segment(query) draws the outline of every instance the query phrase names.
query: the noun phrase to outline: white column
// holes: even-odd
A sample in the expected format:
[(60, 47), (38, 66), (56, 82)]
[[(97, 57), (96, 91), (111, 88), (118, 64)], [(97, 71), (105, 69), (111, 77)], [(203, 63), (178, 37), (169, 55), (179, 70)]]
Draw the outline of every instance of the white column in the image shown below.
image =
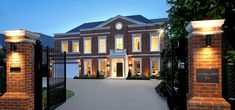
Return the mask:
[(112, 74), (112, 68), (113, 70), (112, 65), (112, 59), (110, 57), (110, 77), (112, 78), (113, 77)]
[(126, 72), (126, 67), (127, 61), (126, 63), (126, 58), (124, 58), (124, 76), (125, 78), (127, 73)]

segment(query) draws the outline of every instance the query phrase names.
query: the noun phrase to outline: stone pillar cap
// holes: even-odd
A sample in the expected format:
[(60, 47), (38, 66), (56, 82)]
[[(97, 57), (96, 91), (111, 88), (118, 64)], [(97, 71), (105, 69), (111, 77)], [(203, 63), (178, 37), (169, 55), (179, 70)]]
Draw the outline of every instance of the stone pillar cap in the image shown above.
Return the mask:
[(35, 40), (39, 39), (40, 35), (39, 33), (32, 32), (25, 30), (8, 30), (10, 31), (6, 31), (4, 32), (7, 37), (5, 41), (8, 42), (17, 42), (26, 41), (35, 42)]
[(225, 20), (223, 19), (218, 19), (216, 20), (204, 20), (194, 21), (188, 22), (190, 23), (186, 26), (186, 30), (189, 31), (192, 29), (196, 28), (211, 27), (221, 27), (224, 23)]

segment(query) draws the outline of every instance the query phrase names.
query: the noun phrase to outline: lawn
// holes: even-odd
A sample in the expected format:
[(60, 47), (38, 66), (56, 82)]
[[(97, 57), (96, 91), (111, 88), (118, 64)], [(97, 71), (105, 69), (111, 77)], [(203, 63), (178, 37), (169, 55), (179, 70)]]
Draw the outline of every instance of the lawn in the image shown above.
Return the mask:
[[(66, 93), (66, 98), (67, 100), (71, 98), (73, 96), (74, 96), (75, 93), (71, 90), (68, 90), (67, 88)], [(43, 88), (43, 92), (44, 102), (45, 105), (43, 106), (46, 106), (47, 102), (46, 103), (47, 99), (47, 89), (45, 88)]]

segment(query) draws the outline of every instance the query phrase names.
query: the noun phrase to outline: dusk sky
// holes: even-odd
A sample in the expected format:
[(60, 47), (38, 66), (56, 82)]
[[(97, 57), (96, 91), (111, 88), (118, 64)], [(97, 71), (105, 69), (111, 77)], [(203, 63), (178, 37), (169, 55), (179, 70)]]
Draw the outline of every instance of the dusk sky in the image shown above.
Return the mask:
[(166, 2), (166, 0), (0, 0), (0, 33), (2, 33), (6, 30), (24, 29), (35, 32), (38, 32), (49, 35), (54, 36), (54, 33), (63, 33), (68, 31), (84, 23), (88, 22), (103, 21), (115, 16), (120, 15), (126, 16), (129, 15), (142, 15), (150, 19), (167, 17), (167, 11), (169, 7)]

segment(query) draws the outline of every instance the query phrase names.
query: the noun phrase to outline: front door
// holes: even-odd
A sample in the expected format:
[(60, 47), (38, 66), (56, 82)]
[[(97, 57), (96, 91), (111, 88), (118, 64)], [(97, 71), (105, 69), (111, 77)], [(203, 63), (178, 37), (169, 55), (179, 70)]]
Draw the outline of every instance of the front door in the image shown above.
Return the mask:
[(117, 67), (116, 65), (117, 69), (116, 67), (117, 71), (117, 77), (123, 77), (123, 63), (117, 63)]

